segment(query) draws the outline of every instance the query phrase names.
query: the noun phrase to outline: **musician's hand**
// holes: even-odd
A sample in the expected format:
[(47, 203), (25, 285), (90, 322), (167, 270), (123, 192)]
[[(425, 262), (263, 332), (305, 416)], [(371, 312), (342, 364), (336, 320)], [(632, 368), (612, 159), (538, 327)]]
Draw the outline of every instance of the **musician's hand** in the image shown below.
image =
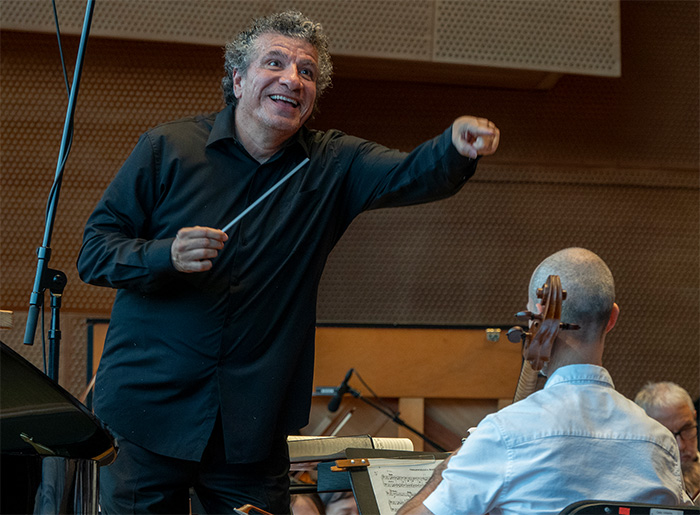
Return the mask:
[(422, 503), (437, 487), (442, 482), (442, 472), (447, 468), (449, 460), (459, 451), (459, 448), (454, 451), (436, 467), (427, 482), (415, 496), (410, 499), (398, 510), (397, 515), (433, 515), (433, 513)]
[(221, 230), (205, 227), (196, 226), (183, 228), (179, 230), (176, 237), (171, 246), (171, 260), (176, 270), (187, 273), (207, 271), (211, 269), (213, 265), (212, 260), (224, 246), (228, 238), (227, 234)]
[(462, 116), (454, 121), (452, 128), (452, 143), (460, 154), (468, 157), (475, 158), (479, 155), (490, 155), (494, 153), (498, 147), (500, 136), (500, 132), (493, 122), (483, 118), (478, 118), (470, 116)]

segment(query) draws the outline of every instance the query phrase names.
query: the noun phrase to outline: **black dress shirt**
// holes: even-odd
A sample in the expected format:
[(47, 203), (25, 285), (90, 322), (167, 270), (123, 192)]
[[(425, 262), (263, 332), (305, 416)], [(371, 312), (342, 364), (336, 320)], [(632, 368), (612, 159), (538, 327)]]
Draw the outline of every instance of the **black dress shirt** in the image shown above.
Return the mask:
[[(234, 110), (230, 106), (218, 113), (164, 124), (144, 134), (89, 218), (78, 263), (81, 278), (90, 284), (118, 288), (98, 374), (94, 401), (97, 415), (119, 434), (155, 453), (199, 461), (220, 410), (228, 462), (245, 463), (265, 458), (274, 434), (290, 434), (307, 424), (312, 388), (317, 289), (327, 257), (353, 219), (364, 210), (432, 201), (455, 194), (475, 171), (476, 161), (459, 155), (451, 143), (451, 128), (407, 154), (333, 130), (324, 133), (303, 128), (273, 157), (261, 165), (234, 139)], [(179, 228), (198, 225), (221, 229), (307, 156), (311, 161), (228, 231), (229, 238), (210, 271), (190, 274), (177, 272), (170, 261), (170, 247)]]

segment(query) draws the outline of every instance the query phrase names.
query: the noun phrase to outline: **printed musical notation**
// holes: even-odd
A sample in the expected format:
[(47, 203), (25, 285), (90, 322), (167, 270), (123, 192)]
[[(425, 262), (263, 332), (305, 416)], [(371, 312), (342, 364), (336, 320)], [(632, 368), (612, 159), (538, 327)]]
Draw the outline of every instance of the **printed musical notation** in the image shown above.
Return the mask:
[(368, 471), (380, 515), (395, 515), (400, 507), (417, 493), (426, 483), (434, 470), (442, 460), (384, 459), (371, 459)]

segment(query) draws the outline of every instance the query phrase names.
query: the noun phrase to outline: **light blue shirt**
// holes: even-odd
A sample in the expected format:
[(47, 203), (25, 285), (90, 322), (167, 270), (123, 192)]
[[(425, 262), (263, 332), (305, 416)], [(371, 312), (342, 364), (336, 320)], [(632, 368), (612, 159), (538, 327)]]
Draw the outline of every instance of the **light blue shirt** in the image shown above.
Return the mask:
[(471, 514), (554, 515), (573, 502), (592, 499), (677, 505), (689, 502), (683, 488), (678, 444), (668, 430), (645, 414), (641, 408), (614, 390), (611, 377), (604, 368), (592, 365), (572, 365), (559, 368), (553, 373), (542, 390), (485, 418), (471, 434), (457, 454), (452, 457), (436, 490), (423, 503), (436, 515)]

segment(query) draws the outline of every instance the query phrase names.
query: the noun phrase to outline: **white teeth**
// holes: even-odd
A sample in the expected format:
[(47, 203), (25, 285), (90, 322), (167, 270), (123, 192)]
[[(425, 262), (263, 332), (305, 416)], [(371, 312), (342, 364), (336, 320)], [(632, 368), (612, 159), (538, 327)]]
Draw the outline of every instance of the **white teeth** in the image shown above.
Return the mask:
[(279, 100), (284, 101), (290, 103), (296, 107), (297, 105), (298, 107), (298, 102), (288, 97), (281, 95), (271, 95), (270, 98), (274, 100)]

